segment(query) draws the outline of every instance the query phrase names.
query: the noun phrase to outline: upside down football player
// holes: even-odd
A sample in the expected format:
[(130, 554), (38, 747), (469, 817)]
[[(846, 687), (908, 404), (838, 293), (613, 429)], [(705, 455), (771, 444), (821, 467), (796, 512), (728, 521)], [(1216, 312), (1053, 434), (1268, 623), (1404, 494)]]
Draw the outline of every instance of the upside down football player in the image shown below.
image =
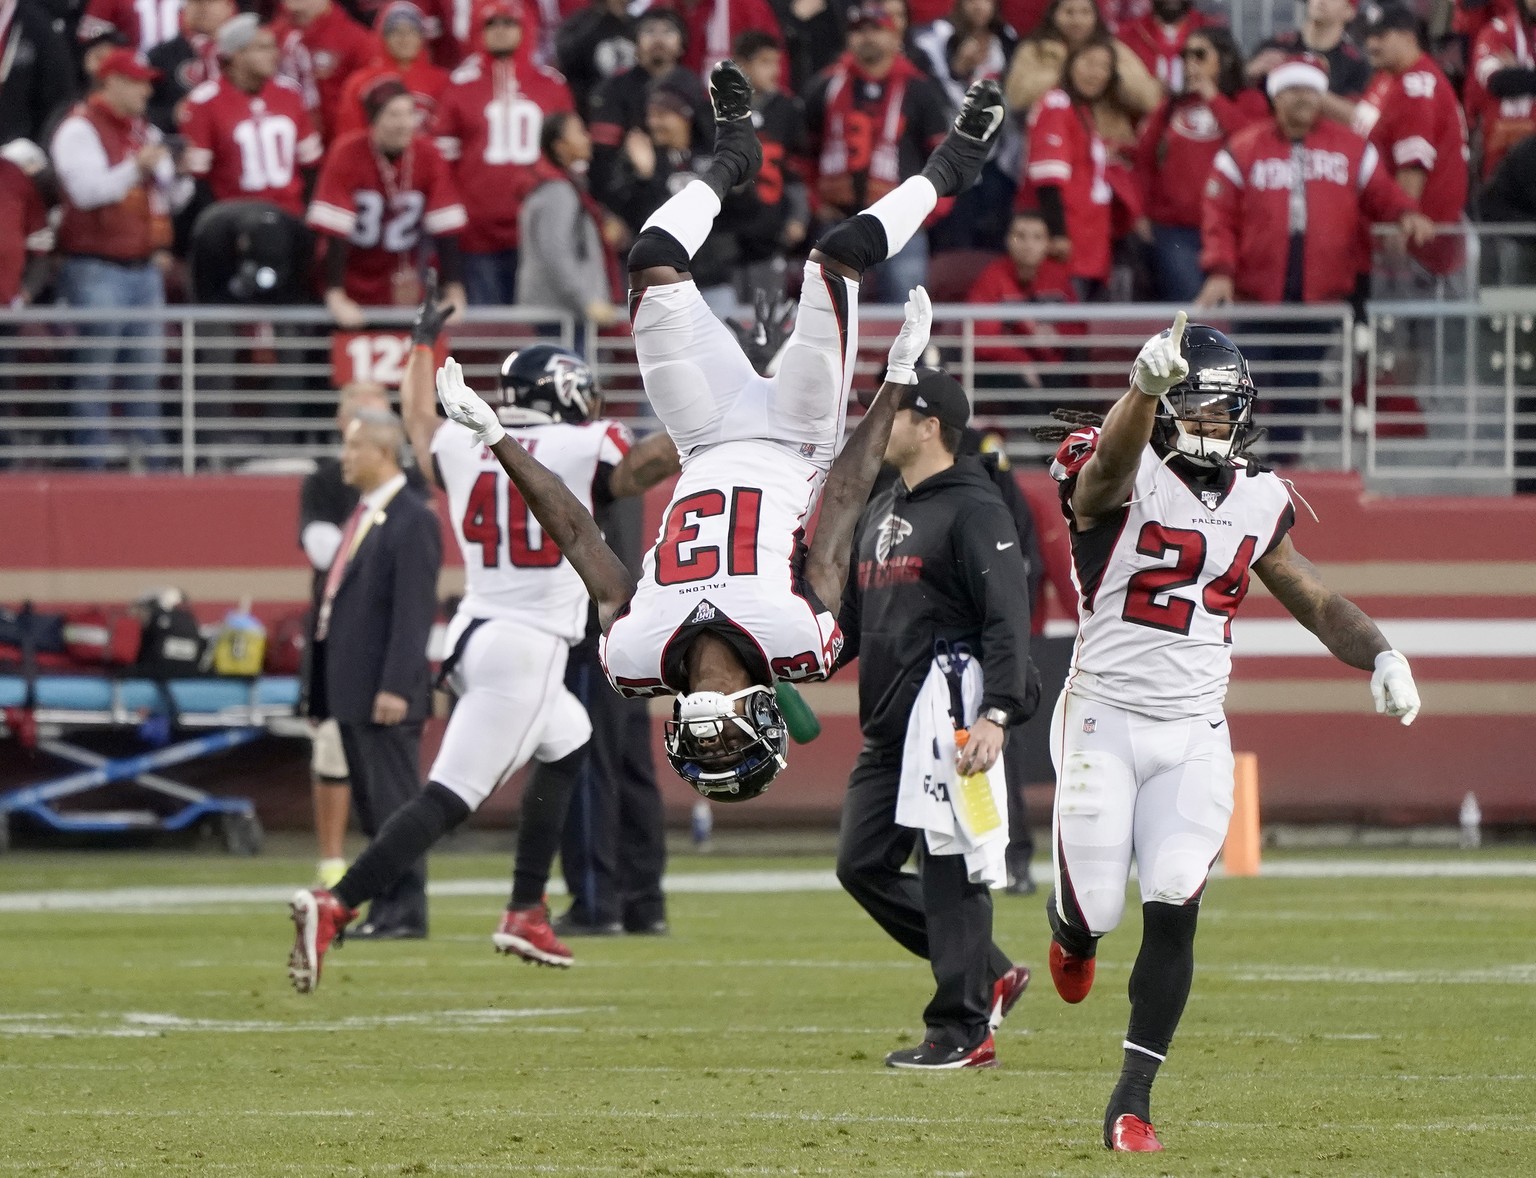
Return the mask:
[(1420, 703), (1407, 661), (1358, 607), (1327, 587), (1287, 535), (1295, 518), (1286, 484), (1246, 456), (1256, 393), (1245, 360), (1229, 338), (1208, 326), (1189, 325), (1181, 311), (1173, 327), (1148, 341), (1137, 358), (1131, 387), (1102, 421), (1063, 411), (1057, 417), (1088, 428), (1038, 430), (1041, 439), (1062, 442), (1052, 466), (1070, 528), (1080, 623), (1071, 669), (1052, 721), (1052, 753), (1057, 772), (1050, 961), (1055, 988), (1067, 1003), (1082, 1002), (1092, 986), (1097, 942), (1121, 920), (1132, 857), (1138, 866), (1144, 935), (1130, 980), (1131, 1012), (1121, 1075), (1105, 1110), (1104, 1143), (1114, 1151), (1161, 1150), (1151, 1122), (1150, 1091), (1190, 993), (1198, 905), (1210, 867), (1222, 848), (1232, 810), (1234, 765), (1223, 703), (1231, 666), (1231, 621), (1255, 572), (1279, 602), (1345, 664), (1369, 672), (1376, 709), (1410, 724)]
[[(977, 175), (1004, 119), (1005, 107), (995, 82), (973, 85), (950, 133), (917, 175), (823, 236), (807, 263), (796, 323), (772, 378), (757, 374), (729, 329), (708, 310), (688, 272), (689, 260), (708, 235), (724, 193), (753, 178), (762, 153), (751, 123), (751, 84), (729, 59), (715, 67), (710, 81), (717, 122), (716, 156), (708, 172), (675, 194), (645, 224), (628, 258), (636, 355), (648, 398), (681, 455), (682, 471), (657, 544), (647, 555), (638, 587), (605, 544), (590, 514), (502, 429), (482, 399), (465, 385), (452, 359), (439, 371), (438, 392), (448, 416), (474, 430), (500, 460), (541, 524), (582, 575), (603, 625), (602, 658), (613, 687), (631, 697), (674, 692), (678, 697), (666, 733), (666, 754), (677, 773), (700, 793), (722, 802), (759, 795), (785, 766), (785, 726), (774, 700), (774, 682), (826, 678), (842, 645), (834, 614), (847, 572), (852, 533), (880, 464), (901, 388), (916, 381), (914, 367), (926, 346), (932, 310), (921, 287), (914, 290), (880, 393), (835, 463), (857, 351), (856, 297), (862, 272), (899, 251), (943, 197), (962, 191)], [(818, 530), (807, 553), (801, 537), (826, 481)]]

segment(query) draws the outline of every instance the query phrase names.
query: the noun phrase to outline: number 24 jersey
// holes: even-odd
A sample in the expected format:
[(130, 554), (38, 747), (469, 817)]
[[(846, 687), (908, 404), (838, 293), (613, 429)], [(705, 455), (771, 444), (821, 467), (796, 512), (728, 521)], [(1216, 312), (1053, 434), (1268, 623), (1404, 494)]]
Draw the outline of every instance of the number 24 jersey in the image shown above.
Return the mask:
[(821, 489), (823, 472), (781, 443), (751, 440), (718, 443), (689, 457), (666, 512), (657, 544), (646, 555), (637, 592), (603, 638), (600, 651), (610, 682), (624, 696), (646, 696), (682, 691), (682, 658), (693, 635), (707, 628), (736, 648), (752, 675), (787, 681), (823, 679), (830, 674), (843, 641), (834, 616), (813, 597), (802, 579), (803, 531)]
[[(1066, 688), (1074, 693), (1161, 720), (1207, 716), (1221, 711), (1231, 670), (1231, 620), (1248, 591), (1251, 566), (1278, 545), (1295, 521), (1286, 485), (1271, 472), (1228, 467), (1215, 482), (1186, 481), (1149, 447), (1144, 449), (1128, 504), (1087, 531), (1072, 529), (1073, 579), (1079, 593), (1079, 629)], [(1064, 513), (1072, 520), (1070, 501), (1076, 478), (1097, 444), (1097, 429), (1077, 430), (1063, 442), (1050, 469), (1059, 483)]]

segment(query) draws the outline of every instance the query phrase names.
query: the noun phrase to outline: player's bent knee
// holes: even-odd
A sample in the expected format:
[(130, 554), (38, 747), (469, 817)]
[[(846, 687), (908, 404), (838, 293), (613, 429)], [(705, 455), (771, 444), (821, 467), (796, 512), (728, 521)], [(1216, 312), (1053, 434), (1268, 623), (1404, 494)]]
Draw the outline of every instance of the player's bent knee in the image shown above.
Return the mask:
[(816, 248), (832, 260), (861, 273), (888, 257), (888, 242), (884, 227), (877, 218), (864, 214), (858, 214), (829, 229), (816, 244)]
[(674, 237), (662, 229), (652, 227), (642, 230), (631, 249), (628, 258), (628, 269), (633, 274), (655, 268), (665, 268), (684, 273), (689, 270), (690, 260), (685, 247)]
[(429, 781), (422, 795), (423, 802), (436, 811), (442, 822), (444, 830), (450, 830), (456, 827), (466, 819), (475, 807), (456, 791), (436, 781)]
[(1093, 937), (1100, 937), (1116, 929), (1123, 916), (1125, 903), (1125, 891), (1123, 886), (1079, 889), (1076, 896), (1082, 917), (1087, 922), (1087, 930)]
[(1211, 857), (1205, 854), (1189, 853), (1162, 854), (1153, 861), (1143, 880), (1142, 897), (1144, 901), (1180, 905), (1199, 895), (1207, 880)]

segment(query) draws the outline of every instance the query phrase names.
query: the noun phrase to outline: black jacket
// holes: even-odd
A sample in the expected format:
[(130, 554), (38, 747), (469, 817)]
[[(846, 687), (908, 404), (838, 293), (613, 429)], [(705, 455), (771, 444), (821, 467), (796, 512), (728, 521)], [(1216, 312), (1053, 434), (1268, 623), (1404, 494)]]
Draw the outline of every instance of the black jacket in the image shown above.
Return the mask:
[(1027, 719), (1039, 702), (1039, 679), (1029, 660), (1030, 619), (1025, 567), (1014, 522), (977, 459), (960, 457), (954, 466), (929, 478), (910, 491), (898, 479), (871, 500), (856, 529), (852, 562), (839, 619), (846, 643), (838, 664), (859, 658), (860, 727), (869, 743), (901, 745), (914, 701), (930, 669), (936, 639), (966, 642), (983, 665), (983, 706), (1006, 709), (1013, 724)]
[(377, 693), (390, 691), (409, 702), (408, 720), (424, 720), (429, 713), (430, 673), (426, 647), (437, 606), (436, 587), (443, 554), (436, 513), (408, 488), (402, 488), (384, 509), (384, 519), (368, 529), (345, 571), (332, 607), (329, 633), (317, 655), (323, 660), (325, 679), (324, 713), (346, 723), (369, 722)]
[(53, 12), (44, 4), (21, 0), (0, 44), (0, 144), (16, 138), (30, 139), (48, 151), (51, 132), (76, 96), (76, 68), (65, 40), (53, 29)]

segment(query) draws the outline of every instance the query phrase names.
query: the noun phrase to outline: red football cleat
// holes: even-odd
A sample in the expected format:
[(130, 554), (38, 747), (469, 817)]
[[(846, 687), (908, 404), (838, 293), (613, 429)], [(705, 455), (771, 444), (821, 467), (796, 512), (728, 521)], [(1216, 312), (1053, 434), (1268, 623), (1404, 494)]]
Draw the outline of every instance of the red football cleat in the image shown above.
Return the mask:
[(989, 1016), (989, 1028), (995, 1031), (1023, 994), (1030, 981), (1031, 973), (1027, 965), (1019, 964), (1012, 967), (996, 980), (994, 985), (992, 1006)]
[(296, 990), (301, 993), (311, 993), (318, 987), (324, 955), (334, 943), (340, 943), (346, 925), (356, 917), (356, 912), (345, 907), (330, 891), (321, 889), (307, 889), (297, 892), (290, 903), (291, 918), (295, 926), (296, 936), (289, 960), (289, 976)]
[(505, 912), (499, 928), (492, 938), (497, 952), (515, 955), (537, 964), (566, 968), (573, 963), (573, 954), (557, 937), (549, 922), (547, 905), (540, 905), (533, 908)]
[(1118, 1152), (1161, 1152), (1164, 1148), (1151, 1124), (1132, 1114), (1126, 1113), (1116, 1118), (1106, 1139), (1106, 1148)]
[(1093, 985), (1096, 958), (1079, 956), (1068, 952), (1058, 941), (1052, 940), (1049, 952), (1049, 967), (1055, 988), (1062, 999), (1071, 1004), (1081, 1003), (1088, 995)]

